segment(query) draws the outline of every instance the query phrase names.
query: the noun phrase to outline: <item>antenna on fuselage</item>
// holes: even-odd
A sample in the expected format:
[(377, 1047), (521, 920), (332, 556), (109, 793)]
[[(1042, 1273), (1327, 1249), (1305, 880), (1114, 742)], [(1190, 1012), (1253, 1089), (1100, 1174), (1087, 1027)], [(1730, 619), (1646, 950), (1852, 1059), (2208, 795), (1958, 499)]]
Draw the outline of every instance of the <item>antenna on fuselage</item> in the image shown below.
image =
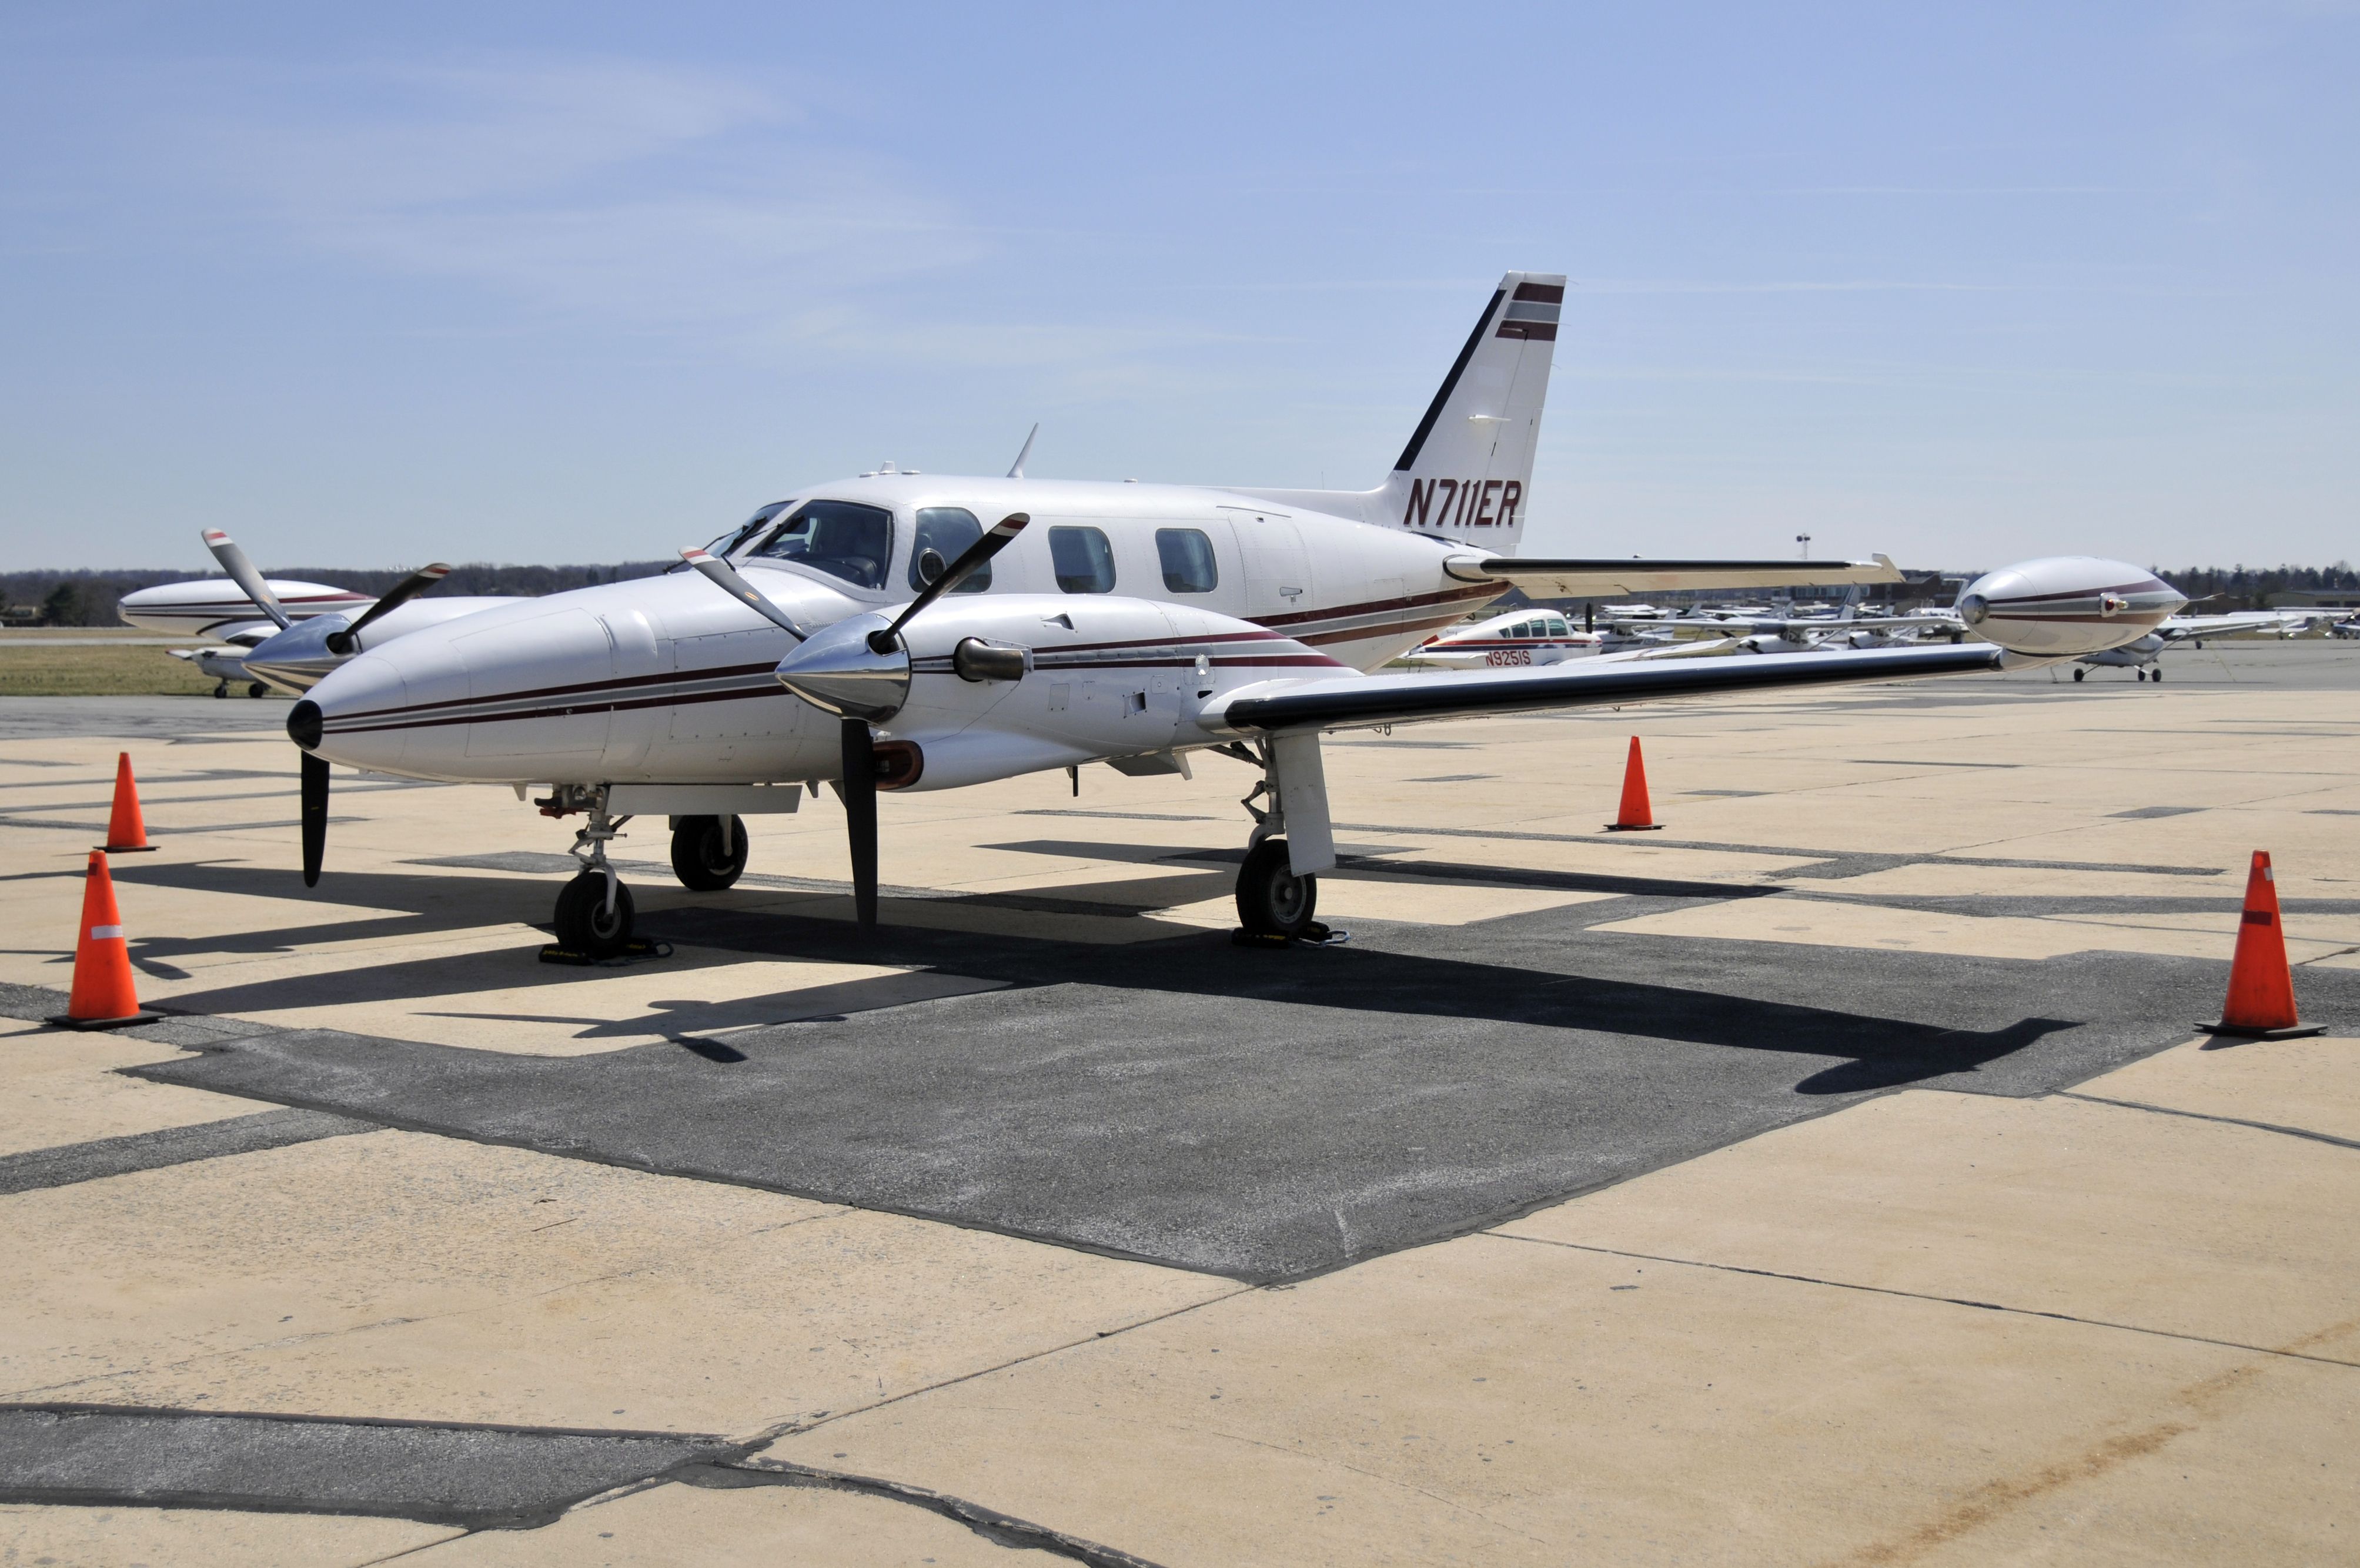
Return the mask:
[(1030, 431), (1007, 476), (1012, 479), (1024, 478), (1024, 467), (1041, 425), (1036, 421)]

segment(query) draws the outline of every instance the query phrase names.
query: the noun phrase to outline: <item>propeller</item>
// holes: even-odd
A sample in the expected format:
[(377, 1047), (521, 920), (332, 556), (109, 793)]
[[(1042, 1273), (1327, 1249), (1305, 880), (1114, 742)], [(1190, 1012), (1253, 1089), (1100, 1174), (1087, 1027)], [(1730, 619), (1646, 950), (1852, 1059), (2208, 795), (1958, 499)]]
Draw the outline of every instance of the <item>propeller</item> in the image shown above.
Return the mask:
[(290, 620), (269, 586), (239, 547), (224, 530), (202, 529), (202, 540), (228, 575), (276, 626), (283, 629), (290, 626)]
[(945, 594), (950, 593), (986, 564), (1030, 524), (1029, 514), (1014, 512), (986, 531), (944, 571), (935, 576), (890, 626), (870, 633), (867, 640), (872, 651), (881, 655), (892, 652), (902, 628), (915, 616)]
[(801, 641), (808, 640), (809, 634), (735, 570), (726, 560), (713, 555), (701, 547), (681, 550), (681, 558), (700, 573)]
[(328, 649), (340, 656), (349, 655), (358, 648), (358, 635), (373, 623), (442, 581), (451, 570), (447, 563), (435, 562), (417, 571), (399, 583), (350, 626), (328, 635), (325, 640)]
[(841, 721), (842, 795), (846, 808), (857, 923), (862, 930), (873, 930), (878, 923), (879, 865), (876, 765), (872, 733), (867, 719), (847, 717)]
[(317, 887), (321, 873), (327, 823), (330, 768), (326, 760), (307, 750), (300, 757), (300, 814), (304, 882), (307, 887)]
[[(857, 922), (864, 930), (878, 924), (879, 864), (876, 742), (867, 715), (840, 712), (841, 792), (846, 807)], [(1029, 515), (1015, 512), (982, 534), (945, 568), (940, 569), (890, 625), (867, 634), (864, 659), (898, 655), (900, 634), (914, 616), (967, 580), (1018, 536), (1030, 522)], [(810, 647), (781, 665), (781, 678), (793, 660), (821, 656), (834, 640), (842, 641), (836, 653), (848, 653), (861, 646), (847, 626), (844, 637), (812, 643), (812, 636), (721, 558), (699, 547), (681, 550), (682, 559), (707, 579)], [(898, 678), (906, 683), (908, 666), (904, 656), (898, 664)], [(890, 707), (869, 711), (890, 713)]]

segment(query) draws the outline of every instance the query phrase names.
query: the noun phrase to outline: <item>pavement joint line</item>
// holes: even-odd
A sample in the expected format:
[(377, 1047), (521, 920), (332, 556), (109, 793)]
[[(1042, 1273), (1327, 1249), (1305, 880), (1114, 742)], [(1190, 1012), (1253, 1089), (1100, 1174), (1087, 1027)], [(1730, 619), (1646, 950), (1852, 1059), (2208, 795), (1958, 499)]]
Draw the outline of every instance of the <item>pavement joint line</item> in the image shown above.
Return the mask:
[(2178, 1117), (2238, 1127), (2320, 1142), (2342, 1148), (2360, 1149), (2360, 1141), (2302, 1128), (2246, 1118), (2223, 1116), (2070, 1091), (2058, 1091), (2059, 1097)]
[(1292, 1283), (1272, 1286), (1248, 1285), (1109, 1329), (1095, 1330), (1088, 1338), (1078, 1338), (1017, 1356), (990, 1367), (978, 1368), (847, 1410), (820, 1412), (807, 1419), (793, 1420), (761, 1430), (744, 1445), (751, 1453), (790, 1436), (801, 1436), (847, 1418), (869, 1414), (912, 1399), (1120, 1336), (1265, 1290), (1291, 1290)]
[(1589, 1253), (1906, 1299), (2013, 1315), (2045, 1319), (2339, 1367), (2360, 1370), (2360, 1362), (2200, 1334), (1983, 1301), (1732, 1264), (1671, 1257), (1493, 1230), (1479, 1233), (1492, 1239), (1551, 1247)]
[(327, 1111), (279, 1108), (215, 1120), (0, 1156), (0, 1196), (72, 1186), (91, 1181), (163, 1169), (219, 1158), (266, 1151), (326, 1138), (378, 1130), (377, 1124)]
[(968, 1500), (907, 1483), (830, 1470), (784, 1461), (753, 1458), (740, 1461), (715, 1460), (683, 1465), (667, 1477), (683, 1484), (721, 1489), (768, 1486), (823, 1489), (880, 1498), (918, 1508), (962, 1525), (991, 1543), (1011, 1549), (1041, 1551), (1096, 1568), (1159, 1568), (1148, 1559), (1009, 1515)]

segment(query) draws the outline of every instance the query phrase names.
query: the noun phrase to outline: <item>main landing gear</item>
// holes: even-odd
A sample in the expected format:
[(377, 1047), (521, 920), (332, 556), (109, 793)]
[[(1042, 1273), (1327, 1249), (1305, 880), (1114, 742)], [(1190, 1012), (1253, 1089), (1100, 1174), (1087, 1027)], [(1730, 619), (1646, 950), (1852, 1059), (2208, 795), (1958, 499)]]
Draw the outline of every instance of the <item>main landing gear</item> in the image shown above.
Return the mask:
[[(1290, 737), (1292, 757), (1281, 757), (1282, 742), (1238, 741), (1216, 749), (1262, 769), (1264, 777), (1240, 802), (1256, 822), (1236, 885), (1235, 900), (1242, 932), (1247, 939), (1326, 941), (1329, 931), (1316, 921), (1318, 877), (1308, 869), (1296, 871), (1298, 858), (1322, 866), (1333, 864), (1332, 843), (1316, 737)], [(1305, 820), (1297, 825), (1310, 844), (1328, 846), (1325, 854), (1300, 855), (1286, 837), (1288, 804)], [(1295, 778), (1292, 789), (1281, 779), (1282, 768), (1291, 768)]]
[(674, 819), (670, 859), (678, 879), (687, 888), (698, 891), (716, 891), (732, 886), (745, 870), (749, 852), (749, 840), (741, 818), (731, 816), (683, 816)]

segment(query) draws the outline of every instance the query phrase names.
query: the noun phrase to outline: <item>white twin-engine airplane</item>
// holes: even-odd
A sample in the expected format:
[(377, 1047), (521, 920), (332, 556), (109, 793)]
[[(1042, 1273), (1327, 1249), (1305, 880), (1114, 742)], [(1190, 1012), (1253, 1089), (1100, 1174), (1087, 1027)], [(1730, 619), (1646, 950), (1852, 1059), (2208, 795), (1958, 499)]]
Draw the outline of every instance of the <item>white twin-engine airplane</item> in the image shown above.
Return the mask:
[(1263, 937), (1313, 934), (1317, 877), (1336, 856), (1319, 745), (1324, 731), (1473, 715), (2010, 668), (2081, 654), (2139, 637), (2184, 601), (2143, 570), (2084, 557), (2038, 561), (1986, 575), (1961, 597), (1961, 615), (1985, 642), (1783, 659), (1691, 659), (1385, 675), (1369, 673), (1516, 583), (1550, 596), (1899, 581), (1889, 561), (1515, 560), (1564, 286), (1559, 277), (1511, 272), (1499, 286), (1384, 484), (1361, 493), (1064, 482), (999, 478), (880, 473), (806, 488), (685, 559), (696, 571), (573, 591), (425, 626), (349, 657), (294, 706), (287, 728), (303, 752), (304, 877), (316, 883), (323, 847), (329, 762), (429, 779), (550, 785), (546, 813), (587, 813), (573, 849), (585, 866), (557, 900), (560, 942), (590, 953), (615, 953), (631, 938), (633, 901), (608, 865), (605, 846), (633, 814), (670, 816), (674, 868), (691, 887), (726, 887), (745, 866), (744, 814), (795, 810), (803, 786), (833, 780), (847, 807), (857, 919), (872, 926), (878, 899), (876, 791), (942, 789), (1103, 760), (1130, 774), (1186, 772), (1195, 750), (1234, 757), (1262, 776), (1244, 803), (1254, 822), (1236, 895), (1243, 927)]

